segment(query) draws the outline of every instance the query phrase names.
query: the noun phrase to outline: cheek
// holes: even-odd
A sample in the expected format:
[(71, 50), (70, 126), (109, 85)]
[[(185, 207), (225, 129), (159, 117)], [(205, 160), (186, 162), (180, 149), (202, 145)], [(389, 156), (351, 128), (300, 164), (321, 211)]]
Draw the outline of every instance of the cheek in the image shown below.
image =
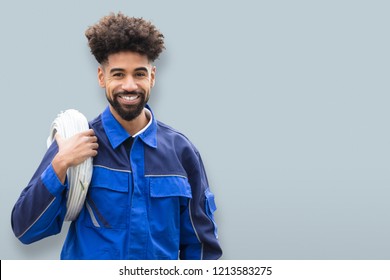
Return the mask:
[(106, 84), (106, 93), (110, 95), (111, 96), (117, 92), (120, 91), (121, 88), (119, 84), (117, 83), (111, 82)]

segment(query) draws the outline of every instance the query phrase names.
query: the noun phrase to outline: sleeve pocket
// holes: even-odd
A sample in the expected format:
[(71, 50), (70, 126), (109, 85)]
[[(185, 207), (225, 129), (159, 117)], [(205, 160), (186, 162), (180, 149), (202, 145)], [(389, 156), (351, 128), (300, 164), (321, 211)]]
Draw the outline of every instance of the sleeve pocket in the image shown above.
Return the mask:
[(215, 202), (215, 197), (213, 193), (211, 192), (209, 188), (205, 191), (205, 204), (206, 213), (209, 218), (212, 222), (214, 227), (214, 234), (218, 239), (217, 226), (214, 219), (214, 213), (217, 209)]

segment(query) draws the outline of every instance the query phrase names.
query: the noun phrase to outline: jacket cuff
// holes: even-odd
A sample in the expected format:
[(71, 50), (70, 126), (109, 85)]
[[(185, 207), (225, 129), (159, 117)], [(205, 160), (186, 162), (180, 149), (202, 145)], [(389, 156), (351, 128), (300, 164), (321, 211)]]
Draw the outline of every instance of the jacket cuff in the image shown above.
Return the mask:
[(52, 195), (57, 196), (61, 195), (61, 194), (64, 190), (68, 188), (68, 181), (66, 177), (65, 182), (63, 185), (57, 176), (51, 163), (42, 174), (41, 177), (41, 181)]

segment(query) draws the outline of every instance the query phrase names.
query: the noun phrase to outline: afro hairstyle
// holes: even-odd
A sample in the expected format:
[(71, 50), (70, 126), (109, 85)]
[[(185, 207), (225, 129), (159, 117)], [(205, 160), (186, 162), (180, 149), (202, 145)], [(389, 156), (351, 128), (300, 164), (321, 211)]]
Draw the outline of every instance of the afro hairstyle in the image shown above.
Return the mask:
[(107, 62), (109, 55), (123, 51), (131, 51), (146, 55), (149, 61), (152, 62), (156, 60), (165, 47), (164, 46), (164, 36), (156, 28), (152, 23), (141, 18), (129, 17), (120, 12), (117, 14), (112, 13), (109, 15), (104, 17), (97, 23), (91, 26), (86, 30), (85, 35), (88, 40), (89, 47), (97, 62), (101, 64)]

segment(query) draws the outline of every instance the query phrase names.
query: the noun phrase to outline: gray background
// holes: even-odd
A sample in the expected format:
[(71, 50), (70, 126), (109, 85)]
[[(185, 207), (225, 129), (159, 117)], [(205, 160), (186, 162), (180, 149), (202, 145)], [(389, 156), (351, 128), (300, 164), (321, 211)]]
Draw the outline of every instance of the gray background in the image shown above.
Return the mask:
[(112, 11), (145, 18), (152, 21), (165, 35), (167, 49), (157, 64), (157, 83), (152, 93), (151, 105), (158, 119), (185, 133), (201, 151), (218, 207), (216, 215), (225, 259), (390, 259), (390, 180), (389, 81), (390, 49), (389, 30), (390, 22), (388, 1), (203, 1), (0, 1), (1, 52), (1, 136), (0, 259), (58, 259), (68, 224), (61, 234), (27, 246), (21, 244), (13, 235), (10, 224), (10, 215), (13, 205), (43, 156), (51, 122), (62, 109), (77, 108), (91, 120), (107, 106), (104, 93), (97, 85), (96, 64), (89, 52), (84, 34), (85, 29)]

